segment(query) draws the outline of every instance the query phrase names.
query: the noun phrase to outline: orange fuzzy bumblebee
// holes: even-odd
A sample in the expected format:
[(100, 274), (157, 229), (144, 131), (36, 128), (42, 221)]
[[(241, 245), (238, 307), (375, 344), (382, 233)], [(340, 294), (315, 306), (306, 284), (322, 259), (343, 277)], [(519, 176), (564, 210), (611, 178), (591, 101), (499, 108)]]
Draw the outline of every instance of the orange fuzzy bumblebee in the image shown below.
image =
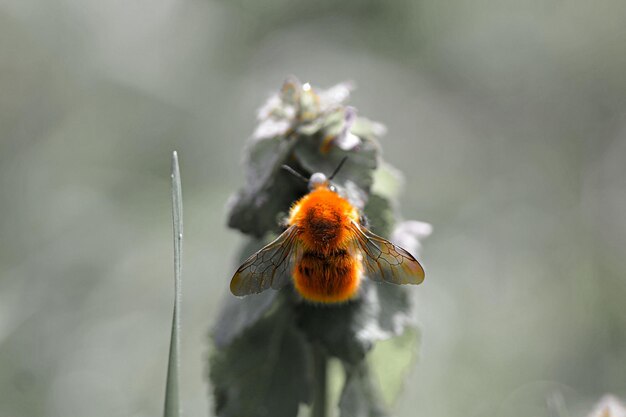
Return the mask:
[(230, 289), (234, 295), (241, 296), (261, 292), (269, 288), (278, 289), (292, 282), (299, 294), (306, 300), (324, 303), (337, 303), (346, 301), (356, 296), (362, 279), (364, 275), (373, 280), (401, 284), (420, 284), (424, 278), (424, 272), (418, 261), (407, 251), (372, 233), (361, 222), (358, 210), (336, 192), (328, 179), (322, 173), (315, 173), (309, 181), (310, 192), (294, 204), (290, 211), (287, 228), (279, 237), (246, 260), (238, 269), (231, 280)]

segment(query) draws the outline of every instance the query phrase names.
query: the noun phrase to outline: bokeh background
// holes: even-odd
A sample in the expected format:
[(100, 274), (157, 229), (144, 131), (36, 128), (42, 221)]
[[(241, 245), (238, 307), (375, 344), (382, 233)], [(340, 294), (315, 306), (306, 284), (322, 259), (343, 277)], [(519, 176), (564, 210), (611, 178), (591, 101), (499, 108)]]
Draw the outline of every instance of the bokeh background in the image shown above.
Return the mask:
[(383, 144), (386, 159), (404, 172), (407, 183), (402, 205), (403, 216), (432, 222), (435, 232), (425, 243), (423, 258), (429, 277), (416, 291), (422, 334), (420, 357), (395, 410), (398, 416), (583, 416), (604, 392), (626, 396), (626, 4), (623, 0), (499, 1), (392, 1), (30, 0), (0, 0), (0, 417), (148, 416), (161, 415), (173, 296), (169, 171), (170, 151), (179, 150), (182, 168), (186, 235), (184, 251), (182, 398), (187, 416), (208, 416), (211, 405), (206, 378), (207, 335), (227, 288), (242, 235), (225, 227), (225, 202), (242, 181), (241, 148), (255, 126), (255, 110), (290, 74), (323, 87), (348, 79), (358, 86), (350, 101), (361, 114), (382, 122), (389, 128)]

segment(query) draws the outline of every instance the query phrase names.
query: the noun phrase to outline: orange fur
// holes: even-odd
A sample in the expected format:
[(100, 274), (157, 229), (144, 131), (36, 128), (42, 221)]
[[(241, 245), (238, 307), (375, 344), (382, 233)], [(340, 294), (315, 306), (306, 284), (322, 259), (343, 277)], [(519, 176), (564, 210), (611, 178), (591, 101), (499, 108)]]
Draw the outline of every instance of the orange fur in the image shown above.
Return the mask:
[(304, 258), (298, 262), (294, 269), (293, 275), (295, 288), (304, 298), (313, 301), (325, 303), (334, 303), (347, 301), (355, 296), (359, 287), (360, 281), (362, 274), (362, 264), (353, 256), (348, 255), (342, 258), (338, 257), (330, 257), (325, 260), (321, 260), (314, 258)]
[(343, 302), (355, 296), (362, 276), (362, 265), (359, 253), (354, 253), (351, 243), (353, 238), (350, 226), (352, 221), (358, 222), (359, 217), (358, 212), (348, 201), (324, 186), (320, 186), (305, 196), (292, 207), (288, 221), (290, 225), (297, 225), (302, 246), (302, 255), (296, 264), (293, 273), (295, 288), (305, 298), (312, 301), (327, 303)]

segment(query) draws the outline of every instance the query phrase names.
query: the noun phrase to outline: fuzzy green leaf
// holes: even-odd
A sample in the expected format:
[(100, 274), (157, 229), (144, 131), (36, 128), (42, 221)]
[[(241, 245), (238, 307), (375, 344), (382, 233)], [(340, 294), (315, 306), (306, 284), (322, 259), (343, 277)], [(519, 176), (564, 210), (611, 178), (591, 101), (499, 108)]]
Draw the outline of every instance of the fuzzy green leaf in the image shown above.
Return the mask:
[(364, 278), (359, 298), (340, 305), (319, 305), (304, 303), (295, 306), (299, 327), (313, 340), (319, 341), (326, 348), (330, 355), (350, 364), (359, 364), (377, 341), (386, 340), (402, 333), (407, 325), (412, 325), (411, 312), (411, 305), (406, 288), (384, 283), (374, 283)]
[(394, 211), (388, 199), (377, 194), (370, 194), (370, 195), (364, 210), (365, 215), (369, 223), (368, 228), (373, 232), (381, 236), (389, 236), (392, 231), (395, 222), (394, 215)]
[(239, 335), (263, 317), (271, 308), (276, 300), (278, 292), (274, 291), (267, 291), (263, 293), (242, 298), (230, 297), (227, 298), (219, 313), (217, 322), (212, 333), (214, 344), (219, 348), (224, 348), (231, 344)]
[(309, 339), (321, 343), (332, 357), (336, 357), (342, 361), (354, 364), (358, 363), (364, 359), (365, 355), (372, 347), (372, 342), (366, 338), (362, 339), (357, 337), (358, 332), (371, 321), (370, 306), (361, 299), (357, 299), (340, 305), (320, 305), (305, 303), (296, 304), (295, 309), (299, 327), (306, 333)]
[(391, 165), (383, 161), (378, 167), (374, 173), (374, 183), (371, 192), (379, 195), (389, 200), (397, 200), (404, 185), (404, 178), (401, 172)]
[[(218, 314), (218, 319), (215, 326), (212, 331), (212, 335), (213, 341), (218, 348), (224, 348), (228, 345), (242, 332), (256, 322), (271, 309), (277, 299), (278, 291), (267, 291), (265, 292), (245, 297), (227, 297)], [(238, 265), (246, 259), (261, 248), (271, 240), (271, 236), (265, 239), (250, 239), (247, 244), (242, 247), (238, 259)]]
[(327, 152), (323, 151), (324, 137), (318, 135), (300, 143), (294, 150), (294, 154), (299, 163), (308, 174), (319, 172), (329, 175), (335, 170), (343, 158), (347, 156), (349, 158), (333, 180), (339, 184), (345, 184), (348, 180), (354, 182), (358, 187), (367, 192), (370, 188), (373, 182), (373, 172), (377, 166), (377, 161), (379, 150), (377, 145), (371, 141), (364, 141), (358, 146), (351, 150), (343, 150), (336, 146), (331, 146)]
[(282, 301), (273, 312), (257, 322), (246, 330), (225, 349), (216, 350), (210, 360), (210, 376), (214, 390), (216, 415), (222, 417), (293, 417), (297, 414), (300, 403), (309, 403), (311, 380), (310, 348), (303, 335), (295, 326), (287, 304)]
[(269, 232), (277, 232), (280, 228), (279, 215), (287, 213), (291, 204), (306, 192), (306, 185), (299, 182), (280, 167), (286, 163), (291, 154), (296, 143), (295, 139), (277, 139), (258, 141), (250, 150), (248, 161), (247, 185), (231, 199), (228, 225), (245, 233), (260, 237)]
[(386, 133), (386, 129), (384, 125), (380, 123), (372, 121), (367, 118), (363, 117), (358, 117), (351, 128), (351, 132), (357, 136), (363, 139), (376, 141)]

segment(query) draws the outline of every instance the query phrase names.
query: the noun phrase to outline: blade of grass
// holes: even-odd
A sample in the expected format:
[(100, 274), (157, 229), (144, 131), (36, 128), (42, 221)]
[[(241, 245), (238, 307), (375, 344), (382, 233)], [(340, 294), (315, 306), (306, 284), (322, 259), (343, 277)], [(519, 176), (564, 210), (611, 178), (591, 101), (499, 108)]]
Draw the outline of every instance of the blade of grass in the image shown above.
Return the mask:
[(179, 373), (180, 327), (181, 281), (181, 266), (183, 234), (183, 225), (182, 194), (180, 176), (177, 152), (175, 150), (172, 155), (171, 187), (172, 199), (172, 208), (174, 243), (174, 264), (175, 294), (169, 355), (164, 408), (164, 417), (180, 417), (182, 414), (180, 407), (179, 394)]

